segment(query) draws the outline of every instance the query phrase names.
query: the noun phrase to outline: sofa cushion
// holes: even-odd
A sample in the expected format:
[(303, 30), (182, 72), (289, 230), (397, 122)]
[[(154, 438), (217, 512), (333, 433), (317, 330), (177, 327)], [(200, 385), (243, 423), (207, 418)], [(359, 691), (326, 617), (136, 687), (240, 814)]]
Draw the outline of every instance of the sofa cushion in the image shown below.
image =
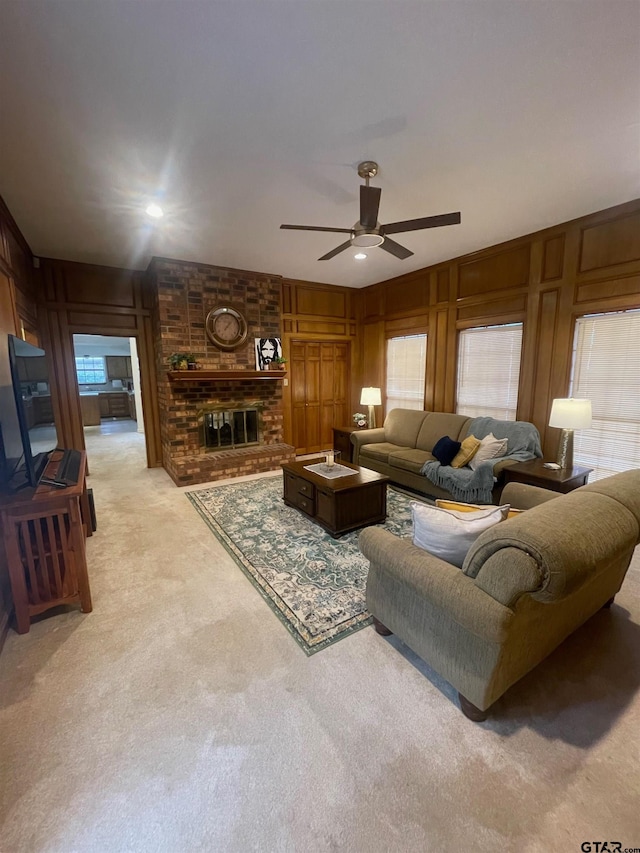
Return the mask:
[(462, 441), (460, 449), (451, 463), (451, 467), (460, 468), (468, 464), (473, 457), (475, 455), (481, 444), (481, 440), (472, 435), (470, 435)]
[[(435, 502), (436, 507), (463, 512), (473, 512), (479, 510), (492, 508), (496, 505), (482, 505), (458, 502), (445, 499), (437, 499)], [(501, 509), (508, 507), (506, 518), (513, 518), (526, 510), (513, 508), (508, 504), (502, 504)]]
[(442, 465), (449, 466), (461, 448), (461, 443), (448, 436), (442, 436), (436, 443), (433, 448), (432, 453), (436, 460)]
[(388, 461), (391, 468), (396, 468), (408, 471), (415, 474), (421, 474), (422, 468), (426, 462), (434, 461), (433, 455), (426, 451), (415, 449), (404, 449), (389, 454)]
[[(417, 437), (423, 422), (428, 413), (420, 410), (398, 409), (394, 409), (389, 412), (384, 422), (385, 438), (390, 443), (403, 447), (415, 448)], [(439, 435), (443, 435), (445, 431), (441, 431)]]
[(466, 416), (450, 413), (426, 413), (426, 416), (422, 424), (414, 446), (419, 449), (432, 452), (435, 444), (441, 437), (447, 435), (457, 441), (463, 429), (467, 424), (469, 420)]
[(388, 442), (379, 442), (377, 443), (363, 445), (360, 450), (359, 459), (359, 463), (364, 465), (364, 460), (368, 457), (384, 463), (388, 463), (389, 454), (398, 451), (402, 451), (404, 447)]
[(470, 547), (480, 534), (502, 521), (509, 507), (491, 507), (471, 512), (462, 512), (444, 509), (412, 501), (411, 505), (413, 524), (413, 544), (439, 558), (460, 568), (463, 564)]
[(502, 439), (498, 439), (491, 433), (482, 439), (480, 446), (470, 461), (469, 466), (472, 470), (476, 469), (480, 463), (485, 461), (503, 456), (507, 453), (508, 445), (508, 441), (506, 438)]

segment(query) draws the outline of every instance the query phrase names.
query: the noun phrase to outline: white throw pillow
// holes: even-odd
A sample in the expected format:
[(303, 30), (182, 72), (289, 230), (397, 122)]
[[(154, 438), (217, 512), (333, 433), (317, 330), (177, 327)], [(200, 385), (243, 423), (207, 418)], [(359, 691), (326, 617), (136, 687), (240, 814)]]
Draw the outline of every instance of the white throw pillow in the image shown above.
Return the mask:
[(491, 433), (481, 440), (480, 446), (475, 454), (468, 464), (471, 469), (475, 470), (480, 462), (486, 461), (490, 459), (496, 458), (506, 455), (508, 444), (508, 439), (498, 439)]
[(511, 505), (495, 506), (473, 512), (466, 512), (447, 510), (417, 502), (412, 500), (411, 505), (413, 524), (413, 544), (418, 547), (447, 562), (461, 568), (467, 553), (476, 538), (483, 532), (506, 518)]

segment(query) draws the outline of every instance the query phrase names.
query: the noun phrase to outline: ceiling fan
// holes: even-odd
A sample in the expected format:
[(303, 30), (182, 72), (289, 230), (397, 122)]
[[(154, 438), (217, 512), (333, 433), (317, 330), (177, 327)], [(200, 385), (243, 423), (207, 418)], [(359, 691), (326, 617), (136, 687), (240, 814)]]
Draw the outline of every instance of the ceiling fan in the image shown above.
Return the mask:
[(337, 228), (281, 224), (280, 229), (343, 233), (351, 234), (349, 239), (317, 260), (329, 260), (350, 247), (368, 248), (379, 247), (400, 259), (405, 259), (411, 256), (412, 252), (393, 240), (388, 235), (423, 229), (457, 224), (461, 223), (461, 213), (457, 212), (391, 223), (383, 226), (377, 220), (380, 201), (381, 189), (369, 186), (369, 180), (377, 175), (379, 169), (378, 164), (372, 161), (363, 161), (357, 167), (358, 175), (365, 180), (365, 185), (360, 186), (360, 218), (352, 228)]

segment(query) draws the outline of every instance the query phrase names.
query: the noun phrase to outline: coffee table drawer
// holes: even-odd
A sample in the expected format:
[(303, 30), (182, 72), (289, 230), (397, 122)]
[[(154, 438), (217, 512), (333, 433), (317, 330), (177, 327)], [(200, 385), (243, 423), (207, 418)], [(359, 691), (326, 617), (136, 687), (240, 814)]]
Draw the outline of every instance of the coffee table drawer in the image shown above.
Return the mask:
[(313, 484), (288, 472), (285, 471), (284, 482), (284, 495), (285, 499), (309, 515), (313, 515), (315, 511), (315, 488)]

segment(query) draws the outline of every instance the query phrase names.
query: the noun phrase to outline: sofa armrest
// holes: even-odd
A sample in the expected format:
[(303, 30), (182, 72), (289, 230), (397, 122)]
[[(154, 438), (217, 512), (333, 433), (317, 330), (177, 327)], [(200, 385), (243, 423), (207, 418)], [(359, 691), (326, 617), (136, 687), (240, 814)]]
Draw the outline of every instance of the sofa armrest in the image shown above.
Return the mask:
[(495, 600), (487, 593), (476, 586), (474, 580), (464, 575), (460, 569), (440, 559), (417, 547), (408, 539), (401, 539), (383, 529), (371, 527), (362, 531), (359, 537), (360, 550), (371, 561), (373, 571), (377, 567), (405, 586), (415, 595), (426, 599), (468, 631), (489, 642), (499, 643), (504, 640), (508, 626), (513, 615), (512, 611)]
[(556, 492), (532, 485), (514, 482), (509, 482), (504, 488), (501, 494), (501, 502), (510, 504), (513, 508), (525, 510), (541, 504), (548, 501), (561, 497), (561, 493)]
[(378, 428), (355, 431), (351, 433), (351, 442), (354, 446), (353, 459), (353, 464), (358, 464), (358, 460), (361, 447), (366, 444), (385, 442), (385, 431), (383, 427)]

